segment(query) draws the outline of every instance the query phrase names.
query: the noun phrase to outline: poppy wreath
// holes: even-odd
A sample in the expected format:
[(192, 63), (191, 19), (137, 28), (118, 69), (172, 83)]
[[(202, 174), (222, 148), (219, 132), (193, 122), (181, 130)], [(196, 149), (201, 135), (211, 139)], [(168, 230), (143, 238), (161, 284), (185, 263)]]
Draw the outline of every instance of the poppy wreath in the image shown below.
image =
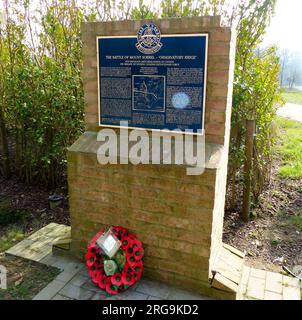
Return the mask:
[[(112, 226), (105, 228), (95, 235), (88, 246), (86, 255), (85, 256), (87, 268), (92, 281), (101, 289), (106, 291), (107, 295), (114, 295), (127, 289), (135, 284), (141, 278), (143, 270), (143, 263), (142, 259), (144, 254), (142, 243), (134, 235), (130, 233), (124, 228), (120, 226)], [(120, 240), (121, 246), (113, 258), (108, 257), (96, 243), (100, 236), (110, 230)]]

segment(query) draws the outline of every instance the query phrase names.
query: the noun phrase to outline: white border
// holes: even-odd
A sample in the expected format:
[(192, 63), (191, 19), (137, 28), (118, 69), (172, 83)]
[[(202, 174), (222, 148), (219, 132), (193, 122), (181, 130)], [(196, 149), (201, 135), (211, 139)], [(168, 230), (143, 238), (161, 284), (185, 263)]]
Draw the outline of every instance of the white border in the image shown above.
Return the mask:
[[(114, 125), (109, 125), (101, 124), (100, 105), (100, 74), (99, 59), (99, 55), (98, 40), (105, 38), (137, 38), (137, 35), (130, 35), (126, 36), (97, 36), (96, 39), (97, 64), (97, 70), (98, 92), (98, 125), (101, 127), (122, 128), (135, 129), (142, 130), (167, 132), (169, 133), (173, 132), (173, 134), (178, 132), (177, 131), (160, 129), (145, 128), (137, 127), (125, 127)], [(199, 37), (197, 36), (202, 36), (206, 38), (205, 53), (205, 58), (204, 77), (203, 75), (204, 81), (203, 103), (202, 124), (202, 133), (198, 133), (194, 132), (190, 133), (183, 130), (178, 133), (184, 134), (203, 135), (205, 130), (204, 126), (205, 124), (205, 109), (206, 97), (207, 77), (207, 73), (208, 51), (208, 47), (209, 35), (206, 33), (187, 34), (175, 34), (161, 35), (161, 38), (168, 37), (179, 37), (194, 36)]]

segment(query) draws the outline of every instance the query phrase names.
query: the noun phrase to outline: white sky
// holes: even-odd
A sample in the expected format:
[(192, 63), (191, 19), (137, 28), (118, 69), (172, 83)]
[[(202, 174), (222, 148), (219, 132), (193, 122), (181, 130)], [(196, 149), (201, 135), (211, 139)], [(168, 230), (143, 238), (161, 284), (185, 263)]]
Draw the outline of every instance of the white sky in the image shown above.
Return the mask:
[(277, 0), (276, 13), (271, 22), (271, 24), (267, 31), (264, 42), (264, 45), (275, 44), (281, 48), (286, 48), (292, 51), (298, 51), (302, 52), (302, 11), (302, 0)]

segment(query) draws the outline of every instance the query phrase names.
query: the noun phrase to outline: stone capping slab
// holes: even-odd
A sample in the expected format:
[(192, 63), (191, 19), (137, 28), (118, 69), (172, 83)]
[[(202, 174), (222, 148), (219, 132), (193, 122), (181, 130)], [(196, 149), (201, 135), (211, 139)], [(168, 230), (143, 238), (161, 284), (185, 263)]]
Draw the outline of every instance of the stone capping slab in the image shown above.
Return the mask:
[[(97, 132), (91, 131), (86, 131), (72, 146), (68, 148), (68, 152), (88, 154), (95, 154), (96, 157), (98, 148), (101, 146), (102, 142), (97, 141)], [(205, 169), (219, 169), (222, 163), (222, 158), (225, 148), (223, 145), (207, 143), (205, 145), (206, 152), (205, 157)], [(171, 148), (172, 152), (171, 153), (173, 157), (174, 151), (175, 146), (172, 138)], [(149, 159), (151, 159), (152, 152), (151, 143), (151, 137), (149, 142), (150, 148), (150, 154)], [(118, 160), (119, 158), (119, 145), (118, 147)], [(131, 146), (130, 142), (128, 146)], [(185, 165), (179, 165), (182, 166), (187, 166)], [(162, 153), (161, 156), (162, 159)]]

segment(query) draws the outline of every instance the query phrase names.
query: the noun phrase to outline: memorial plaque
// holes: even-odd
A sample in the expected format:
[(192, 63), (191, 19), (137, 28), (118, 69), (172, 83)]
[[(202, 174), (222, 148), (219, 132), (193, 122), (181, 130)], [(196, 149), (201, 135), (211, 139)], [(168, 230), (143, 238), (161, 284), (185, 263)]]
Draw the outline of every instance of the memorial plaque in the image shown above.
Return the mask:
[(119, 126), (121, 121), (128, 121), (128, 126), (134, 128), (180, 130), (190, 129), (195, 132), (204, 128), (204, 119), (208, 38), (207, 34), (183, 34), (161, 35), (159, 28), (152, 24), (145, 24), (140, 29), (137, 36), (103, 36), (97, 37), (98, 61), (99, 109), (99, 126)]

